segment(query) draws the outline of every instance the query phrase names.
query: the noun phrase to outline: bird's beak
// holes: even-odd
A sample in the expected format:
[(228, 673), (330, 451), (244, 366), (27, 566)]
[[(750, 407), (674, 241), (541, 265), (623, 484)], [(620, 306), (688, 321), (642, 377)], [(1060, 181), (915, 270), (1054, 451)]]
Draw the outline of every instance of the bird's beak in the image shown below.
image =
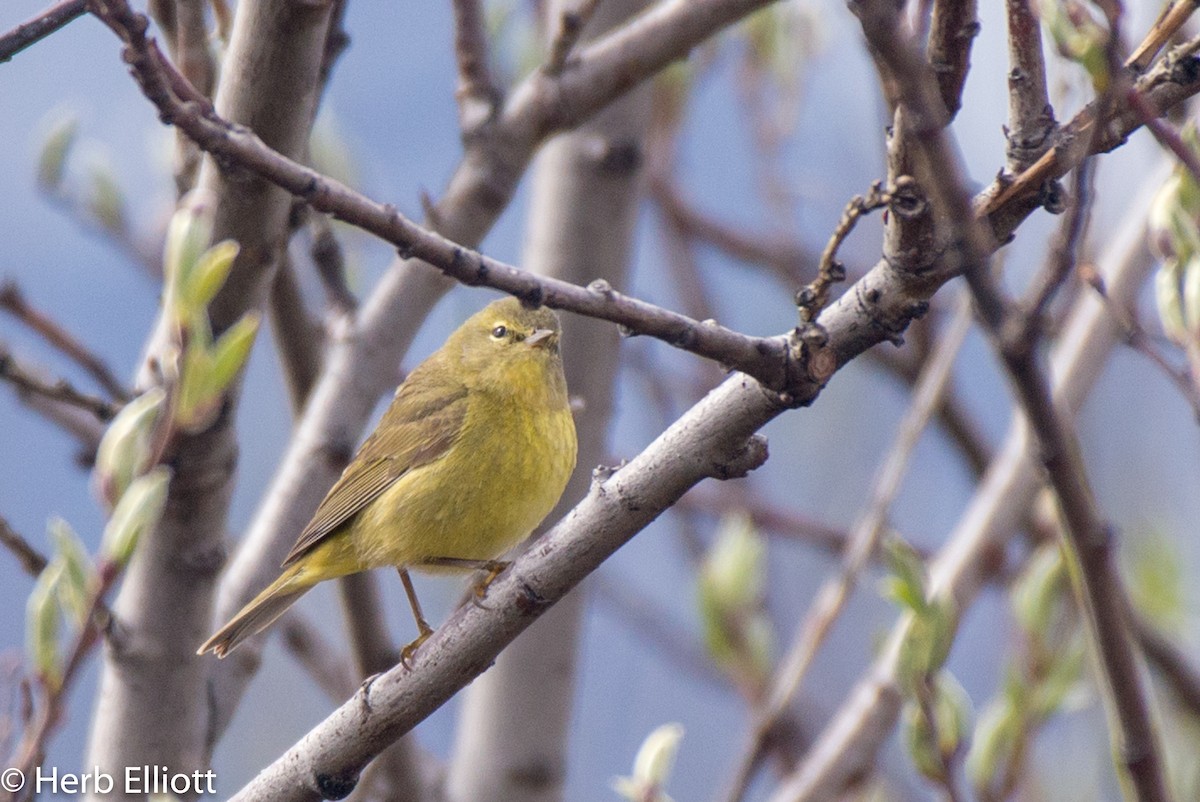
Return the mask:
[(558, 339), (558, 333), (551, 329), (536, 329), (533, 333), (526, 337), (525, 342), (528, 346), (543, 348), (550, 347), (557, 343)]

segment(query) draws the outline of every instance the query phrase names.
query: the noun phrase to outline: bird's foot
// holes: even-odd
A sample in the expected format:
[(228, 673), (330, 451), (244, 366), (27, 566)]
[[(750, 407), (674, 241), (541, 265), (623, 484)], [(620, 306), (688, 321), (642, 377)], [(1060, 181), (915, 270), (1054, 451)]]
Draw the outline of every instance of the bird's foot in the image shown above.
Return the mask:
[(412, 669), (410, 662), (419, 648), (433, 634), (433, 630), (425, 621), (422, 620), (418, 621), (419, 636), (400, 650), (400, 662), (405, 668)]
[(511, 561), (503, 561), (489, 560), (481, 565), (480, 569), (486, 572), (485, 576), (474, 585), (474, 595), (477, 602), (484, 599), (491, 584), (511, 565)]

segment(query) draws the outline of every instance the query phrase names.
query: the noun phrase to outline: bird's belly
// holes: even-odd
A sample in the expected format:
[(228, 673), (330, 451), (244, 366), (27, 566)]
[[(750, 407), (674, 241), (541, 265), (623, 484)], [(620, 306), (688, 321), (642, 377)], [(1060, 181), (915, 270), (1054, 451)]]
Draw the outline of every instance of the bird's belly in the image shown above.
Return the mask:
[[(394, 565), (418, 567), (429, 558), (484, 560), (495, 558), (528, 536), (550, 511), (562, 493), (575, 461), (574, 426), (566, 409), (561, 416), (552, 416), (546, 425), (558, 430), (553, 432), (533, 432), (520, 421), (505, 426), (515, 438), (502, 453), (475, 447), (474, 441), (482, 432), (465, 431), (462, 444), (445, 458), (418, 468), (402, 477), (356, 516), (351, 525), (356, 531), (349, 540), (358, 546), (359, 558), (364, 568)], [(551, 447), (549, 443), (569, 441), (569, 449)], [(564, 427), (570, 427), (569, 435), (563, 436)]]

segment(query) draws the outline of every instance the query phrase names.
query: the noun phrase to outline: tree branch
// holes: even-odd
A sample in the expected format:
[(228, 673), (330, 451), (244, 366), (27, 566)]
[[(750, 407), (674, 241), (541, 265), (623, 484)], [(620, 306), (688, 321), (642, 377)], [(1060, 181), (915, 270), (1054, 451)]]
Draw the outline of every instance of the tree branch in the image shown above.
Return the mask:
[(540, 277), (468, 249), (410, 221), (391, 206), (375, 202), (332, 179), (272, 151), (251, 133), (223, 121), (212, 110), (199, 110), (199, 98), (175, 96), (170, 68), (153, 43), (123, 21), (111, 16), (107, 20), (130, 46), (129, 59), (148, 97), (157, 104), (163, 116), (193, 137), (205, 150), (240, 163), (306, 201), (313, 208), (364, 229), (397, 246), (405, 258), (418, 258), (464, 284), (489, 286), (531, 301), (615, 322), (639, 334), (653, 336), (759, 378), (764, 384), (782, 390), (789, 379), (788, 350), (782, 339), (749, 337), (712, 323), (702, 323), (617, 292), (602, 279), (585, 288), (559, 279)]
[[(183, 774), (206, 768), (211, 696), (206, 685), (211, 665), (195, 657), (196, 646), (212, 628), (213, 598), (226, 549), (226, 524), (237, 456), (234, 427), (240, 385), (236, 381), (213, 424), (204, 431), (178, 438), (171, 456), (175, 470), (164, 515), (156, 528), (143, 536), (112, 607), (122, 623), (122, 638), (108, 641), (85, 762), (117, 776), (130, 765), (163, 765)], [(285, 0), (252, 0), (238, 4), (215, 98), (222, 116), (251, 128), (277, 151), (296, 157), (305, 148), (325, 45), (330, 6), (327, 2), (296, 3)], [(249, 310), (262, 309), (284, 244), (292, 200), (284, 191), (233, 164), (208, 158), (202, 163), (196, 184), (213, 200), (215, 240), (234, 239), (241, 250), (223, 286), (208, 308), (212, 331), (217, 337)], [(166, 363), (175, 332), (169, 315), (160, 316), (146, 346), (141, 382), (144, 387), (156, 382), (154, 363)], [(100, 19), (117, 17), (143, 33), (147, 21), (131, 12), (127, 4), (91, 0), (90, 8)], [(194, 98), (204, 96), (180, 79)]]
[(1048, 94), (1041, 31), (1041, 23), (1029, 0), (1005, 0), (1008, 34), (1009, 68), (1008, 79), (1008, 124), (1006, 132), (1006, 170), (1017, 175), (1035, 162), (1051, 144), (1057, 125)]
[(12, 553), (25, 572), (31, 577), (36, 578), (46, 567), (48, 560), (21, 535), (14, 530), (5, 518), (0, 517), (0, 545), (2, 545)]
[(971, 46), (980, 29), (975, 0), (934, 0), (927, 53), (927, 58), (936, 76), (942, 100), (950, 119), (954, 118), (961, 107), (961, 98), (970, 64)]
[(102, 360), (67, 330), (47, 315), (29, 305), (15, 282), (7, 281), (0, 288), (0, 307), (42, 337), (53, 347), (74, 361), (90, 374), (113, 399), (120, 402), (128, 400), (127, 390)]
[(67, 404), (86, 411), (102, 422), (110, 421), (116, 414), (120, 406), (104, 399), (80, 392), (64, 379), (47, 380), (21, 365), (17, 360), (4, 346), (0, 345), (0, 379), (11, 383), (21, 396), (37, 396), (48, 400)]
[(0, 36), (0, 64), (7, 62), (18, 53), (63, 27), (87, 11), (87, 0), (61, 0), (44, 11)]
[(452, 4), (455, 24), (454, 50), (458, 72), (458, 83), (454, 94), (459, 107), (459, 124), (463, 136), (469, 137), (492, 120), (500, 100), (500, 90), (495, 84), (489, 65), (489, 49), (484, 19), (484, 13), (480, 0), (454, 0)]
[[(267, 566), (277, 563), (348, 457), (356, 435), (383, 388), (379, 377), (389, 370), (415, 331), (413, 310), (427, 310), (445, 290), (445, 281), (432, 279), (415, 260), (388, 275), (364, 309), (361, 323), (338, 334), (325, 370), (292, 445), (237, 558), (222, 585), (221, 611), (232, 612), (269, 579)], [(604, 80), (595, 92), (580, 91), (566, 76), (587, 74), (592, 68), (605, 75), (620, 62), (619, 54), (634, 60), (653, 53), (655, 58), (624, 63), (625, 80), (657, 68), (701, 34), (746, 9), (746, 3), (710, 3), (663, 3), (585, 50), (556, 86), (572, 114), (585, 115), (606, 99), (612, 86)], [(924, 312), (929, 296), (957, 271), (957, 264), (942, 259), (922, 273), (907, 273), (883, 261), (828, 309), (820, 322), (832, 333), (829, 344), (840, 365), (883, 339), (897, 339), (912, 318)], [(471, 149), (436, 210), (440, 229), (466, 243), (477, 241), (506, 202), (543, 127), (514, 123), (508, 130), (517, 144), (503, 151)], [(1196, 61), (1190, 55), (1153, 69), (1141, 82), (1157, 109), (1165, 109), (1200, 90), (1200, 71), (1182, 68)], [(211, 731), (220, 733), (256, 664), (256, 653), (252, 643), (221, 664), (214, 675), (218, 719)], [(1010, 193), (1008, 202), (996, 202), (993, 188), (987, 218), (998, 239), (1004, 240), (1036, 206), (1025, 192)], [(527, 120), (534, 105), (532, 88), (511, 96), (512, 120)], [(1138, 126), (1136, 120), (1123, 113), (1116, 116), (1104, 146), (1111, 146)], [(687, 19), (665, 45), (661, 35), (674, 14)], [(787, 399), (792, 404), (811, 402), (819, 388), (813, 384)], [(1072, 162), (1055, 160), (1046, 174), (1057, 178)]]
[[(989, 575), (988, 565), (995, 562), (1043, 485), (1026, 425), (1017, 419), (950, 537), (930, 567), (930, 587), (939, 597), (952, 599), (960, 621)], [(909, 635), (910, 620), (902, 619), (892, 630), (878, 658), (851, 691), (802, 764), (773, 792), (769, 802), (813, 802), (833, 797), (870, 766), (893, 729), (902, 701), (897, 677), (900, 646)], [(1076, 299), (1051, 359), (1057, 405), (1073, 413), (1079, 411), (1123, 334), (1102, 300), (1086, 293)], [(1101, 270), (1115, 303), (1132, 303), (1155, 264), (1144, 241), (1145, 217), (1151, 198), (1165, 179), (1169, 165), (1164, 162), (1151, 172), (1131, 208), (1139, 214), (1127, 218), (1104, 253)]]
[(808, 612), (794, 633), (791, 646), (777, 667), (762, 705), (756, 713), (749, 740), (738, 761), (727, 800), (737, 802), (744, 797), (763, 752), (781, 719), (786, 715), (812, 663), (855, 588), (859, 577), (876, 551), (886, 527), (889, 510), (898, 492), (914, 449), (950, 382), (955, 359), (971, 325), (971, 307), (964, 296), (960, 302), (947, 332), (943, 335), (914, 388), (912, 401), (897, 429), (896, 435), (872, 482), (866, 507), (856, 521), (843, 550), (840, 569), (821, 585)]

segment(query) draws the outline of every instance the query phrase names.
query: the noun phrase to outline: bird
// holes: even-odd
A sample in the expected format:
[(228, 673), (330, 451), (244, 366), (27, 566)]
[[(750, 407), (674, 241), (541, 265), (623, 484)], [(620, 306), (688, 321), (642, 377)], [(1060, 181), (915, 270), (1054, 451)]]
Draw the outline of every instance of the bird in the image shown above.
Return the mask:
[(513, 296), (492, 302), (464, 322), (438, 349), (405, 377), (379, 422), (322, 501), (283, 562), (281, 574), (197, 650), (223, 658), (246, 639), (264, 630), (314, 585), (322, 581), (385, 566), (397, 568), (417, 625), (418, 637), (400, 652), (405, 664), (432, 633), (412, 584), (409, 570), (487, 572), (474, 589), (479, 598), (509, 563), (496, 559), (527, 537), (557, 503), (576, 464), (577, 439), (559, 347), (561, 329), (556, 313), (545, 307), (530, 308)]

